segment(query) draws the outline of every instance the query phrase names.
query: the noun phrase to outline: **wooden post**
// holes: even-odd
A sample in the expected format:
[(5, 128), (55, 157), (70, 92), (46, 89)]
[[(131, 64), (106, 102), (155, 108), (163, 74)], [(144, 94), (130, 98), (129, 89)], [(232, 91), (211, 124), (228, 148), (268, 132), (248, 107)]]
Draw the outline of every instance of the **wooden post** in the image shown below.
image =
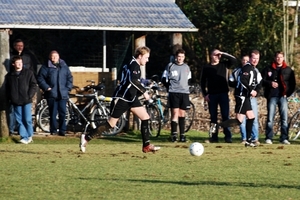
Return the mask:
[(9, 62), (10, 58), (9, 49), (9, 34), (10, 30), (8, 29), (1, 29), (0, 32), (0, 66), (1, 64), (0, 73), (0, 86), (1, 84), (0, 91), (0, 97), (1, 95), (0, 102), (0, 137), (8, 137), (9, 133), (7, 121), (6, 110), (8, 110), (7, 98), (6, 95), (4, 82), (5, 76), (7, 73), (9, 69)]
[(175, 55), (175, 53), (177, 50), (182, 48), (182, 33), (173, 33), (172, 36), (171, 40), (171, 44), (173, 48), (172, 50), (172, 54)]
[[(146, 35), (142, 35), (142, 36), (135, 39), (135, 49), (142, 46), (146, 46)], [(141, 66), (141, 78), (146, 78), (146, 66)]]

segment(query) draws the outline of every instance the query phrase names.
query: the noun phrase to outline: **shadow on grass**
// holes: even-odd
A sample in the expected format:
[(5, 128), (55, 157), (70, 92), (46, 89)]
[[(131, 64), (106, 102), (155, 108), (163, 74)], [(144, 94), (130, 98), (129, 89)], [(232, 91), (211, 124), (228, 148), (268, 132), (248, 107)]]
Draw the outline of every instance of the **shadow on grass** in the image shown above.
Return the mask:
[[(189, 186), (189, 185), (193, 186), (196, 185), (203, 185), (222, 186), (226, 186), (233, 187), (231, 186), (246, 187), (255, 187), (259, 188), (263, 187), (268, 188), (276, 188), (281, 189), (285, 188), (290, 189), (300, 189), (300, 186), (298, 185), (277, 184), (270, 184), (245, 182), (232, 182), (204, 181), (191, 182), (187, 181), (174, 181), (154, 180), (149, 180), (129, 179), (125, 180), (117, 179), (109, 179), (110, 182), (111, 181), (121, 181), (136, 182), (147, 183), (160, 184), (158, 183), (165, 184), (171, 184)], [(99, 178), (80, 178), (78, 179), (84, 180), (88, 180), (95, 179), (99, 180)], [(100, 180), (107, 181), (108, 179), (101, 179), (100, 177)]]
[(273, 184), (254, 183), (248, 182), (227, 182), (207, 181), (199, 181), (195, 182), (179, 181), (173, 181), (153, 180), (144, 180), (132, 179), (128, 179), (128, 181), (137, 182), (144, 182), (158, 184), (156, 183), (168, 184), (187, 185), (209, 185), (224, 186), (228, 186), (233, 187), (231, 186), (250, 187), (255, 187), (276, 188), (280, 189), (284, 188), (293, 189), (300, 189), (300, 186), (298, 185), (276, 184), (277, 185)]

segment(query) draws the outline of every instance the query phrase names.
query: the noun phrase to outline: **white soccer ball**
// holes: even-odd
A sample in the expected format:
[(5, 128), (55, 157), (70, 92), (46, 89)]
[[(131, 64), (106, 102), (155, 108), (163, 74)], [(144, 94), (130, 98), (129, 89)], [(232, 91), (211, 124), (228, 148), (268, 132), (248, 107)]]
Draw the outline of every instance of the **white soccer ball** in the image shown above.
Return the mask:
[(204, 152), (204, 147), (201, 143), (197, 142), (195, 142), (191, 144), (189, 148), (190, 154), (193, 156), (201, 156)]

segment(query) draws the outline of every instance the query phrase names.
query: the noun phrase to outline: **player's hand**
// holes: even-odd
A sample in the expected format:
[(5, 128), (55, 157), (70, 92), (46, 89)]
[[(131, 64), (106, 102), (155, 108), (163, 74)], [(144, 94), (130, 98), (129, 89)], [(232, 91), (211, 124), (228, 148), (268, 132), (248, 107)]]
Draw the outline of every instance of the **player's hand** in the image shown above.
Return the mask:
[(253, 90), (251, 92), (251, 96), (254, 97), (258, 96), (257, 95), (257, 91)]
[(278, 83), (273, 81), (272, 82), (272, 86), (273, 88), (277, 88), (278, 87)]
[(147, 91), (143, 94), (143, 95), (146, 100), (149, 100), (150, 98), (150, 96)]

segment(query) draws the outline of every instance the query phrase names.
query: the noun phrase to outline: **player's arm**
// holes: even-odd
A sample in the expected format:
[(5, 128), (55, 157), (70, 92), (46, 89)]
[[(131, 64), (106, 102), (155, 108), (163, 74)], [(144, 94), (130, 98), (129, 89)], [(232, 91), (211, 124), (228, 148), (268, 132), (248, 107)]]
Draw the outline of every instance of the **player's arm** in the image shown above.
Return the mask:
[(139, 78), (140, 78), (139, 72), (140, 70), (139, 66), (135, 65), (130, 69), (131, 76), (130, 80), (129, 80), (132, 85), (142, 94), (144, 94), (146, 91), (145, 87), (142, 85)]

